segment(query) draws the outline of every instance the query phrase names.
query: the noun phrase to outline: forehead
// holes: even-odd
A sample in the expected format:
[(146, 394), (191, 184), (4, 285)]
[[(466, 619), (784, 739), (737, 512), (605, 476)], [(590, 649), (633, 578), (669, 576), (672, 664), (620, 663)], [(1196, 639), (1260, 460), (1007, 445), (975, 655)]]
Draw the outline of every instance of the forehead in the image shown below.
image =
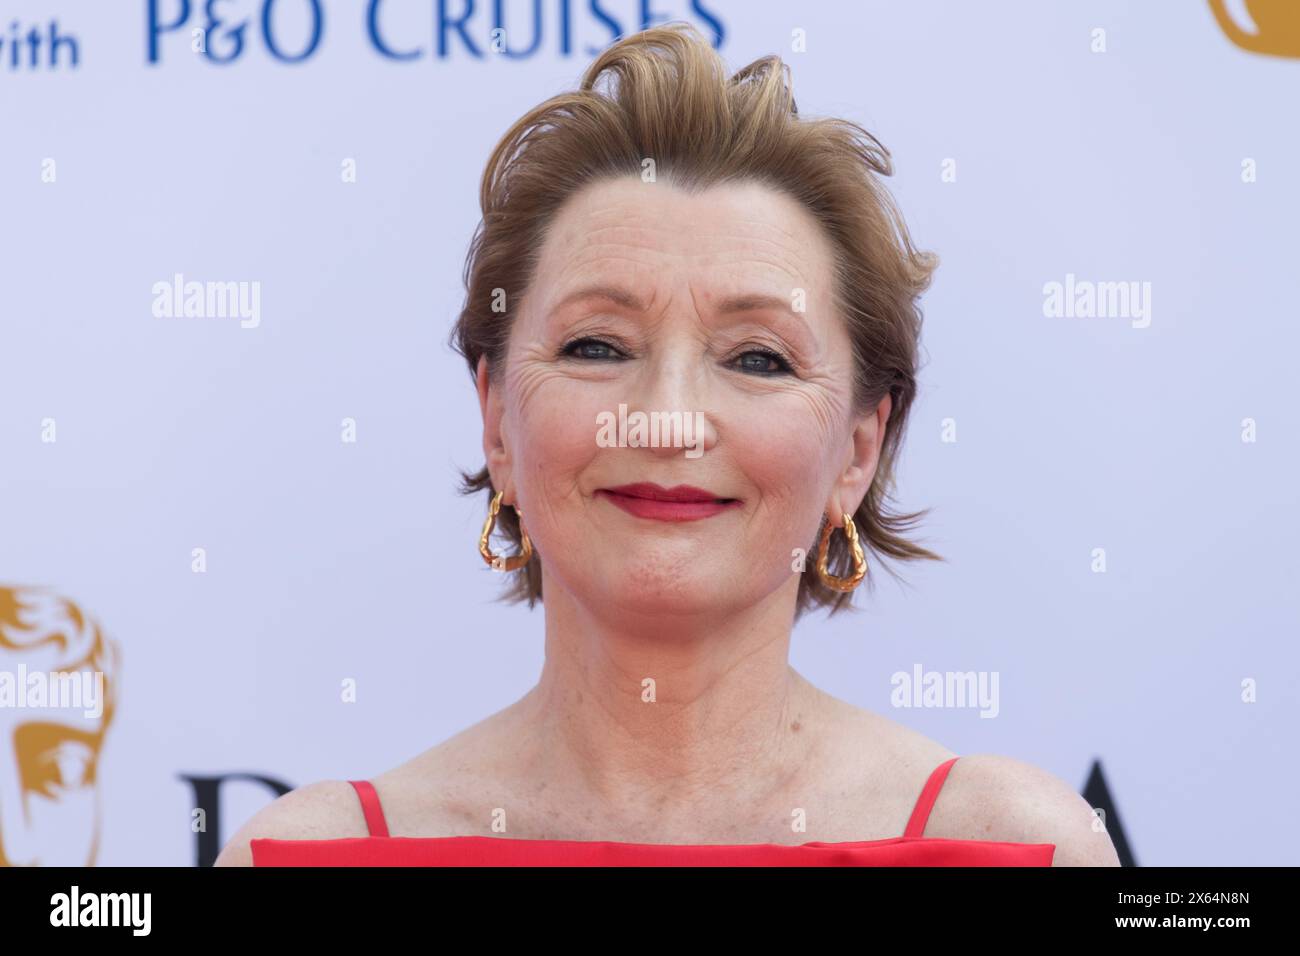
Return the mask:
[(691, 193), (663, 179), (649, 184), (633, 176), (596, 182), (579, 190), (565, 203), (548, 228), (535, 280), (544, 310), (562, 297), (568, 287), (596, 276), (654, 286), (687, 280), (695, 292), (762, 293), (788, 298), (794, 288), (803, 289), (809, 298), (829, 296), (834, 269), (834, 248), (814, 216), (791, 196), (759, 182), (722, 183)]

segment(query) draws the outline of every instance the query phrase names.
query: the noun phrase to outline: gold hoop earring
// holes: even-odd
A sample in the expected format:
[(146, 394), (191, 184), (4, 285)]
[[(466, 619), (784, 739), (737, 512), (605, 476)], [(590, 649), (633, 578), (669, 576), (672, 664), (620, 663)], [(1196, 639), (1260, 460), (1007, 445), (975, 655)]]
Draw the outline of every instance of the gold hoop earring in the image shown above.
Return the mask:
[[(498, 556), (491, 551), (489, 543), (490, 536), (494, 528), (501, 505), (504, 492), (498, 490), (491, 500), (487, 516), (478, 543), (479, 552), (487, 563), (496, 570), (513, 571), (525, 566), (532, 557), (532, 547), (529, 537), (520, 522), (521, 550), (519, 554), (511, 556)], [(521, 520), (523, 514), (517, 506), (512, 506)]]
[(828, 547), (833, 527), (828, 519), (821, 538), (816, 569), (821, 580), (827, 587), (843, 592), (852, 592), (866, 576), (867, 566), (863, 549), (859, 540), (856, 527), (850, 514), (844, 513), (843, 517), (845, 534), (848, 540), (854, 568), (853, 573), (846, 577), (840, 577), (830, 574), (828, 567)]

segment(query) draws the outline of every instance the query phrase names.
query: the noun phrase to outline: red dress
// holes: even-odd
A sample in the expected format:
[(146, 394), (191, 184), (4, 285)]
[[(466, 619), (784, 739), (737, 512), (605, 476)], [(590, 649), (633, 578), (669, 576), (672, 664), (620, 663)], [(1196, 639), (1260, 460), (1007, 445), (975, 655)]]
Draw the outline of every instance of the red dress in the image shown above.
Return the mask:
[(369, 837), (313, 840), (254, 839), (250, 843), (254, 866), (1051, 866), (1056, 845), (922, 837), (928, 816), (950, 768), (958, 758), (954, 757), (937, 767), (926, 781), (902, 836), (872, 841), (800, 844), (682, 845), (589, 841), (541, 840), (478, 836), (422, 838), (390, 837), (376, 790), (369, 781), (350, 781), (358, 793), (369, 832)]

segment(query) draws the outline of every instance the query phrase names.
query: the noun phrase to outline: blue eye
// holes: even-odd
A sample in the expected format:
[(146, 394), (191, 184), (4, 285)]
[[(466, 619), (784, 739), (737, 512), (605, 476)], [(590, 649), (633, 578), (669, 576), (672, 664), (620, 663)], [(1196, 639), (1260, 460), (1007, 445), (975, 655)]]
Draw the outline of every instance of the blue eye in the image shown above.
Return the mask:
[(559, 355), (594, 360), (605, 360), (615, 358), (620, 354), (615, 348), (608, 343), (598, 339), (588, 337), (575, 340), (565, 345), (560, 351)]
[(738, 356), (737, 361), (742, 370), (750, 373), (762, 375), (777, 375), (790, 373), (792, 369), (784, 357), (774, 351), (767, 349), (751, 349)]

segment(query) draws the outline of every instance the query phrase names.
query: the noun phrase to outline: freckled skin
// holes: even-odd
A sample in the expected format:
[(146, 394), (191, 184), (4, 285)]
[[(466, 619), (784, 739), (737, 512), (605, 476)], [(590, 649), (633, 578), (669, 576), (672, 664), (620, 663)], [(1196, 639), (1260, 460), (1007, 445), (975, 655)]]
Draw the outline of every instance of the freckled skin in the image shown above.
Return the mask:
[[(525, 527), (544, 562), (545, 576), (586, 602), (643, 614), (670, 602), (676, 612), (724, 614), (797, 586), (791, 550), (813, 546), (822, 514), (853, 511), (864, 496), (877, 460), (889, 400), (862, 415), (853, 415), (851, 341), (833, 301), (834, 248), (815, 219), (794, 199), (759, 183), (718, 185), (693, 195), (665, 181), (645, 183), (635, 176), (592, 184), (576, 193), (551, 223), (533, 284), (516, 308), (502, 381), (491, 386), (485, 412), (485, 447), (495, 486), (523, 510)], [(596, 489), (641, 481), (693, 485), (742, 502), (742, 507), (705, 520), (673, 524), (636, 518), (595, 495)], [(704, 413), (703, 457), (686, 458), (683, 448), (601, 448), (596, 441), (598, 414), (617, 412), (621, 402), (630, 411)], [(790, 303), (797, 288), (805, 292), (803, 313), (771, 309), (718, 314), (721, 299), (744, 294), (769, 295)], [(625, 288), (648, 307), (642, 312), (604, 299), (556, 307), (572, 291), (595, 284)], [(595, 354), (559, 356), (564, 346), (587, 335), (611, 346)], [(749, 350), (772, 349), (789, 361), (791, 373), (764, 375), (755, 370), (777, 368)]]

